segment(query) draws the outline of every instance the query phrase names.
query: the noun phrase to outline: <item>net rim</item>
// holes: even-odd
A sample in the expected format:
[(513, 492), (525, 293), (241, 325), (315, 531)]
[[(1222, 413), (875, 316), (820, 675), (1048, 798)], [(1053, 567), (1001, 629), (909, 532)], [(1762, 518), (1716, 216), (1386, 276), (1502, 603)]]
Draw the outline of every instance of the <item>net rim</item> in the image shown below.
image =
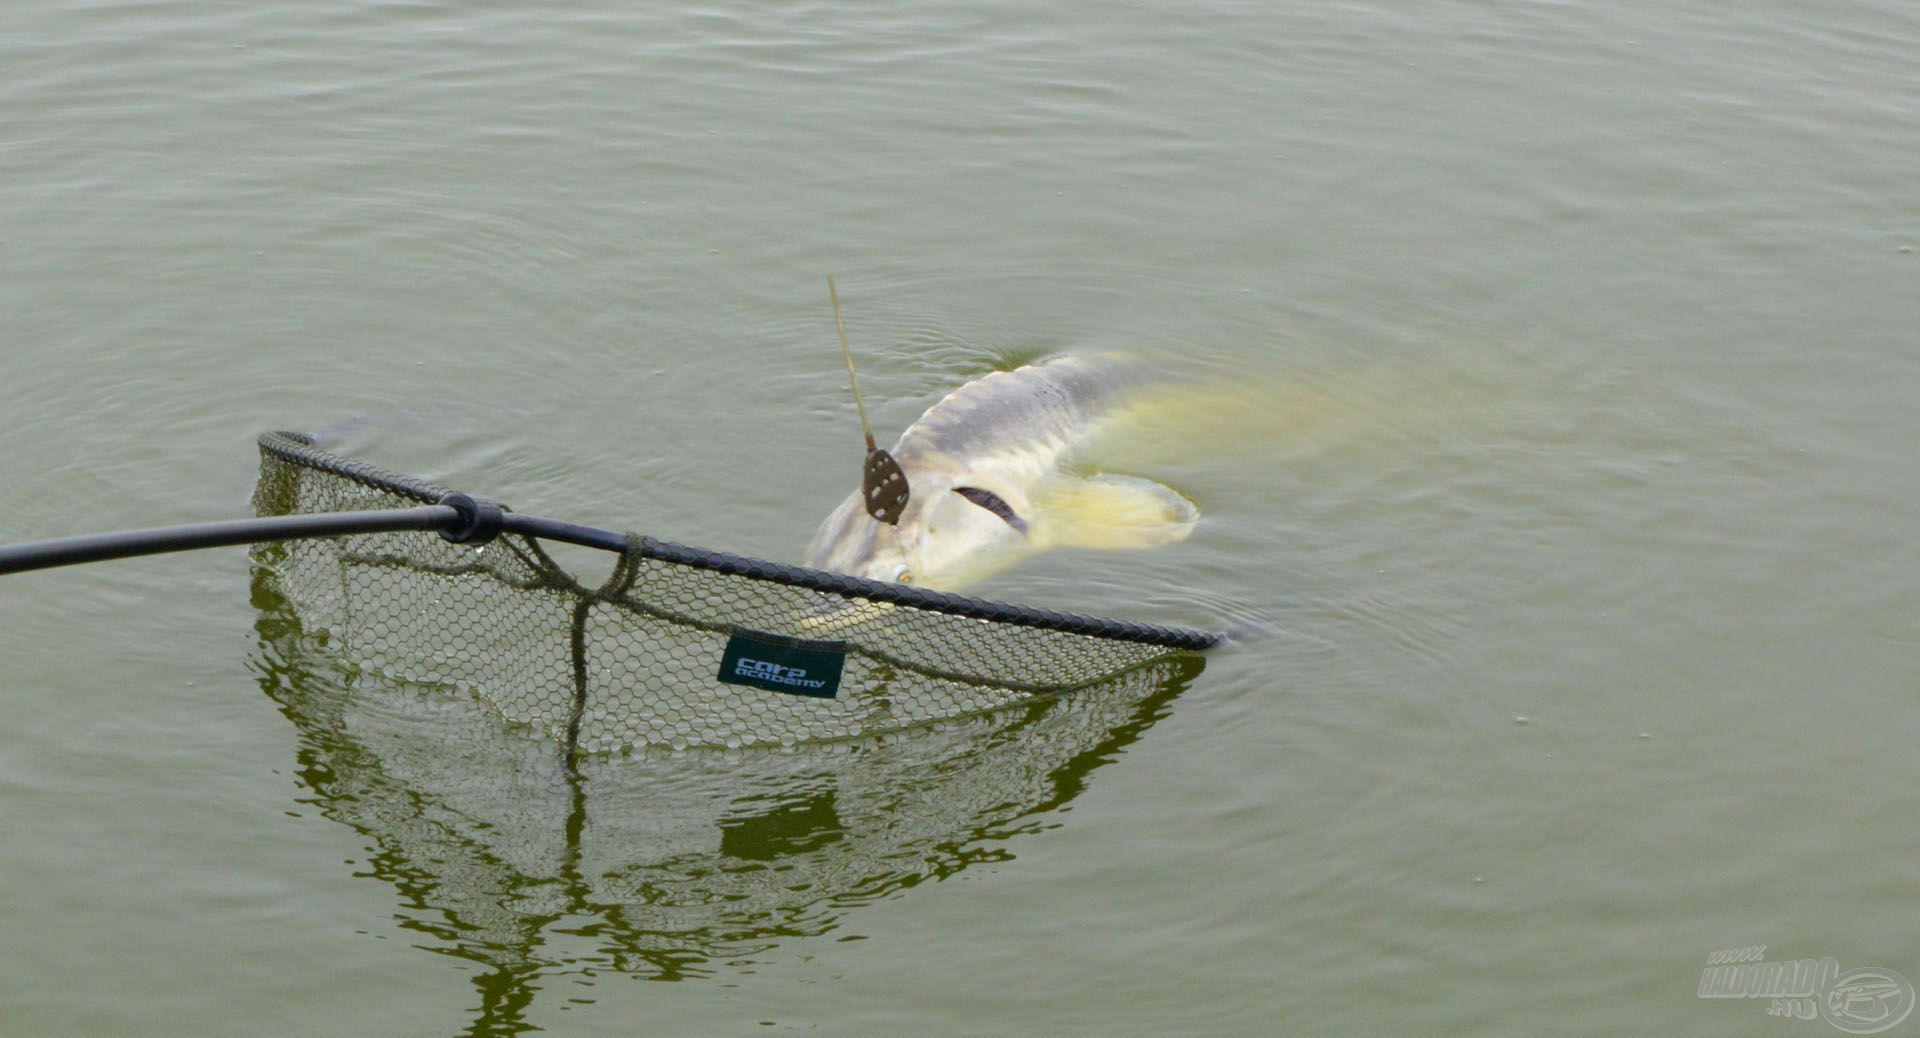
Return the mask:
[[(1224, 640), (1221, 634), (1202, 630), (1057, 611), (884, 582), (676, 543), (631, 533), (627, 539), (640, 556), (662, 562), (796, 587), (846, 598), (897, 605), (973, 619), (1192, 651), (1210, 649)], [(320, 448), (310, 434), (283, 430), (263, 433), (258, 437), (259, 450), (292, 464), (327, 472), (376, 489), (431, 504), (454, 492), (449, 489)]]

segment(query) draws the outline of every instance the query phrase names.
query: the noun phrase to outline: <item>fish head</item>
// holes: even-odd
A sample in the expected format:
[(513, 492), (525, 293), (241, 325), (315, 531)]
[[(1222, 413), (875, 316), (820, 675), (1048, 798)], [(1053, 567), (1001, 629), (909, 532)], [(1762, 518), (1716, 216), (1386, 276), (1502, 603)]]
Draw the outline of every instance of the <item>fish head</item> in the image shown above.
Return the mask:
[(1024, 499), (977, 472), (957, 472), (926, 480), (928, 490), (901, 523), (900, 535), (908, 562), (917, 581), (925, 586), (954, 589), (999, 572), (1037, 549), (1030, 539)]
[(809, 552), (809, 566), (875, 580), (952, 590), (1012, 564), (1026, 546), (1025, 521), (1000, 493), (973, 484), (985, 481), (967, 478), (969, 473), (936, 467), (911, 474), (912, 492), (898, 524), (890, 527), (868, 516), (858, 493), (851, 495), (822, 525)]
[[(817, 531), (807, 554), (808, 567), (874, 580), (893, 582), (912, 582), (913, 568), (897, 528), (876, 521), (866, 512), (860, 491), (855, 491), (832, 512)], [(910, 499), (908, 511), (914, 506)]]

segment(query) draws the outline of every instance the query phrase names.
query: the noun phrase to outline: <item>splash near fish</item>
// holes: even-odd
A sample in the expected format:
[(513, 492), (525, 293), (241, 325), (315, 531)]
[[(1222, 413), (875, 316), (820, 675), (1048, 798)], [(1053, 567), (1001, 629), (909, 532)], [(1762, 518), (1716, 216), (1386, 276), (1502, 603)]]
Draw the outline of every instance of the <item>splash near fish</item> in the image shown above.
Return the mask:
[(879, 451), (868, 429), (869, 459), (883, 454), (900, 472), (901, 490), (896, 511), (876, 512), (871, 462), (864, 483), (823, 522), (808, 551), (807, 566), (870, 578), (953, 591), (1052, 548), (1142, 549), (1185, 540), (1200, 519), (1197, 505), (1171, 487), (1143, 478), (1113, 474), (1080, 475), (1074, 468), (1084, 447), (1102, 434), (1153, 379), (1149, 368), (1123, 358), (1068, 355), (982, 376), (952, 391), (907, 428), (890, 451)]

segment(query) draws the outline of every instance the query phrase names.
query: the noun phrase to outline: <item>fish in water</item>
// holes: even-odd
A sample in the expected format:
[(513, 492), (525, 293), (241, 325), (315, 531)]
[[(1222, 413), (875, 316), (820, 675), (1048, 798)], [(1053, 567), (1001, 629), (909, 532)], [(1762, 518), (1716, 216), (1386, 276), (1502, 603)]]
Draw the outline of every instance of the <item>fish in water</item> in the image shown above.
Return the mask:
[(1107, 474), (1080, 477), (1067, 467), (1142, 388), (1148, 373), (1139, 365), (1115, 358), (1064, 356), (971, 380), (938, 402), (904, 432), (891, 452), (907, 477), (911, 495), (897, 525), (889, 526), (871, 518), (857, 489), (824, 522), (809, 548), (807, 566), (869, 578), (949, 590), (983, 578), (1051, 547), (1142, 548), (1183, 540), (1198, 522), (1198, 508), (1180, 493), (1151, 480)]

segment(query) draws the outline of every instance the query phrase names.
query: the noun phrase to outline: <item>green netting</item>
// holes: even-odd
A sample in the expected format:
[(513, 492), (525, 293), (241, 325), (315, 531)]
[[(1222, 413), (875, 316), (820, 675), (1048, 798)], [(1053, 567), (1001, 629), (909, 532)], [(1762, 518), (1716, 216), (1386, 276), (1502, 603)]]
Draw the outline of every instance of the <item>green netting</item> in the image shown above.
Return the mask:
[[(359, 535), (261, 545), (254, 556), (265, 580), (297, 611), (306, 630), (322, 632), (356, 667), (411, 683), (440, 686), (475, 695), (512, 724), (529, 726), (578, 751), (605, 751), (645, 746), (730, 747), (786, 744), (861, 736), (983, 711), (1113, 679), (1157, 659), (1211, 642), (1204, 633), (1047, 612), (885, 585), (632, 537), (610, 580), (590, 588), (561, 568), (534, 538), (509, 533), (479, 548), (453, 544), (430, 532)], [(303, 436), (271, 433), (261, 439), (262, 469), (253, 504), (261, 516), (412, 506), (443, 497), (446, 490), (318, 450)], [(844, 646), (844, 668), (835, 697), (823, 698), (721, 682), (718, 675), (730, 637), (741, 631)]]

